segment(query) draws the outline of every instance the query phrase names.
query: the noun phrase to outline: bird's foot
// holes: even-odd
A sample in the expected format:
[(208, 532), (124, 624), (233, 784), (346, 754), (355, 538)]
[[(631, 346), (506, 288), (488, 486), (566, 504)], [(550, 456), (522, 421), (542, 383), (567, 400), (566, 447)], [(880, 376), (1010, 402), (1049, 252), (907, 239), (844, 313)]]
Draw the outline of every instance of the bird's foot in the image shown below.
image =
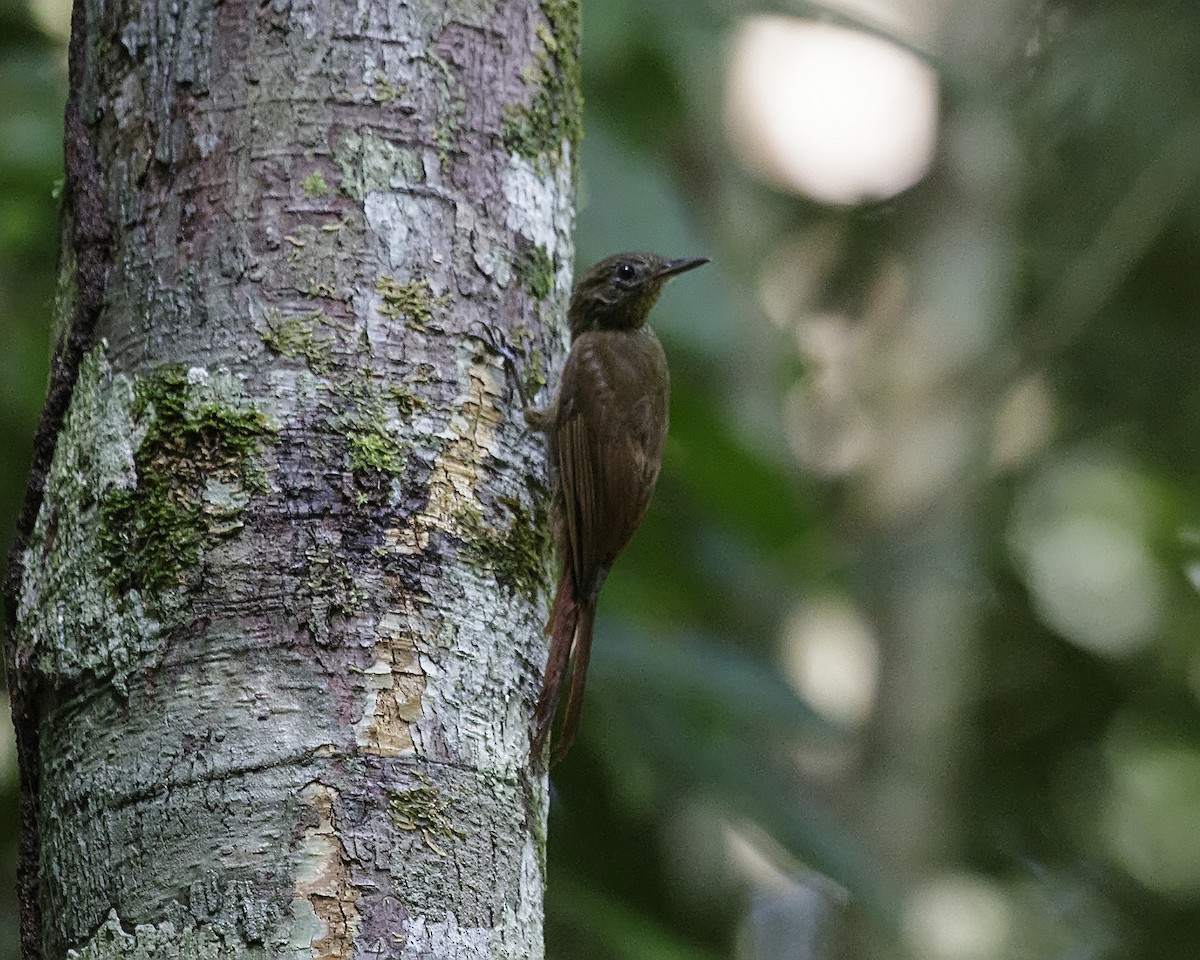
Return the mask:
[(505, 341), (497, 327), (480, 321), (475, 324), (476, 331), (470, 334), (482, 342), (490, 351), (502, 359), (507, 373), (518, 394), (523, 409), (530, 409), (530, 401), (519, 371), (516, 354), (511, 345)]

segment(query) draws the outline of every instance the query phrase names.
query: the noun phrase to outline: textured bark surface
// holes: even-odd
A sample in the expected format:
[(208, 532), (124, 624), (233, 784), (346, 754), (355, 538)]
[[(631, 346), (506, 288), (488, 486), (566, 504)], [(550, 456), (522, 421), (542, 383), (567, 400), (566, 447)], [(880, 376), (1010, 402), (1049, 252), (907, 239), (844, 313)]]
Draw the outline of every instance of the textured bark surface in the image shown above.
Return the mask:
[(528, 760), (528, 723), (545, 648), (541, 636), (548, 557), (542, 449), (521, 423), (501, 368), (472, 333), (492, 323), (522, 352), (531, 384), (557, 355), (572, 263), (573, 156), (579, 135), (577, 4), (560, 0), (362, 0), (357, 3), (77, 0), (72, 47), (64, 240), (55, 371), (6, 596), (12, 642), (8, 651), (28, 825), (22, 865), (27, 956), (84, 956), (541, 957), (546, 781)]

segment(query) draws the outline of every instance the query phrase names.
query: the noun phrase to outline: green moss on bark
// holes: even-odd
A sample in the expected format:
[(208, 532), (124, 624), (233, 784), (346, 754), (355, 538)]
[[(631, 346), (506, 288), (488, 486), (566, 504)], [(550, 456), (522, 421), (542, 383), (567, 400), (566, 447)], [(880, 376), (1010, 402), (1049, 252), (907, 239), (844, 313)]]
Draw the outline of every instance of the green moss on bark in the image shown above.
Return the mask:
[(536, 28), (538, 45), (531, 65), (527, 70), (527, 81), (536, 87), (529, 103), (507, 104), (504, 109), (503, 132), (505, 145), (509, 150), (529, 159), (559, 158), (564, 142), (570, 145), (572, 161), (576, 162), (582, 131), (582, 104), (580, 64), (580, 13), (578, 0), (543, 0), (541, 8), (544, 19)]
[(311, 551), (306, 554), (308, 562), (308, 573), (305, 579), (310, 613), (308, 625), (315, 641), (322, 645), (330, 645), (335, 639), (331, 625), (336, 619), (353, 617), (362, 607), (364, 599), (354, 575), (342, 556), (332, 549), (325, 548)]
[(522, 380), (526, 395), (532, 398), (547, 384), (545, 360), (540, 349), (535, 347), (530, 352), (527, 360), (522, 371)]
[(493, 574), (499, 583), (531, 600), (548, 587), (547, 562), (551, 548), (547, 508), (541, 498), (533, 509), (526, 508), (517, 497), (501, 497), (497, 502), (510, 517), (503, 527), (493, 527), (486, 523), (478, 509), (465, 508), (455, 518), (463, 535), (463, 548), (466, 556), (471, 562)]
[(335, 408), (340, 412), (331, 421), (332, 428), (345, 438), (349, 469), (361, 479), (381, 476), (398, 478), (403, 472), (406, 464), (409, 445), (396, 435), (400, 421), (409, 419), (416, 410), (424, 408), (425, 402), (400, 384), (382, 385), (375, 382), (370, 371), (361, 371), (356, 375), (336, 378), (326, 387), (337, 399)]
[(393, 84), (382, 70), (376, 70), (372, 91), (372, 95), (377, 102), (384, 103), (390, 103), (404, 96), (408, 90), (408, 85), (403, 83), (399, 84)]
[(326, 196), (329, 191), (328, 185), (323, 175), (320, 171), (315, 171), (300, 181), (300, 187), (306, 195), (316, 198)]
[[(370, 369), (353, 369), (356, 352), (351, 343), (356, 338), (365, 344), (365, 335), (317, 310), (296, 316), (283, 316), (278, 310), (270, 310), (258, 330), (264, 345), (279, 356), (301, 360), (312, 373), (325, 379), (319, 386), (333, 398), (322, 406), (334, 413), (329, 426), (345, 440), (349, 469), (364, 479), (370, 475), (400, 476), (404, 469), (409, 446), (395, 435), (400, 422), (427, 408), (426, 401), (401, 384), (378, 385)], [(400, 284), (391, 277), (381, 277), (376, 287), (384, 302), (377, 309), (383, 315), (421, 327), (433, 316), (433, 309), (445, 299), (432, 297), (427, 281)]]
[(206, 497), (210, 486), (235, 487), (247, 492), (266, 492), (266, 479), (258, 461), (264, 444), (274, 439), (275, 429), (261, 412), (231, 407), (211, 399), (196, 400), (185, 369), (171, 365), (137, 381), (130, 415), (145, 431), (134, 455), (136, 482), (132, 487), (113, 490), (102, 503), (99, 542), (108, 582), (120, 594), (136, 589), (148, 598), (187, 584), (199, 561), (206, 536), (229, 533), (241, 526), (235, 519), (245, 502), (236, 497)]
[(377, 282), (375, 291), (382, 297), (382, 303), (377, 309), (378, 313), (392, 319), (404, 319), (413, 329), (422, 330), (433, 319), (435, 307), (444, 306), (447, 301), (447, 296), (433, 297), (428, 280), (423, 279), (400, 284), (393, 276), (381, 276)]
[(428, 410), (428, 404), (424, 399), (402, 385), (391, 385), (387, 390), (387, 395), (394, 405), (399, 415), (406, 419), (411, 419), (417, 412)]
[(23, 559), (24, 573), (18, 611), (17, 642), (24, 660), (59, 684), (82, 675), (110, 678), (117, 690), (124, 690), (127, 677), (159, 656), (164, 630), (178, 623), (185, 612), (185, 596), (179, 585), (189, 582), (208, 543), (241, 527), (239, 516), (254, 491), (265, 491), (266, 479), (258, 456), (275, 432), (262, 414), (248, 408), (239, 383), (228, 374), (172, 367), (136, 380), (109, 368), (103, 342), (84, 358), (51, 465), (44, 501)]
[(357, 426), (347, 430), (349, 465), (353, 472), (374, 472), (397, 476), (403, 473), (406, 459), (406, 446), (389, 432), (383, 425), (360, 421)]
[(273, 352), (290, 359), (301, 359), (313, 374), (325, 375), (343, 362), (348, 351), (342, 339), (354, 336), (353, 329), (335, 321), (318, 309), (298, 316), (285, 316), (278, 310), (269, 310), (258, 331), (264, 345)]
[(531, 296), (539, 301), (546, 299), (554, 289), (555, 279), (555, 267), (554, 260), (543, 245), (535, 244), (519, 251), (514, 259), (513, 270)]

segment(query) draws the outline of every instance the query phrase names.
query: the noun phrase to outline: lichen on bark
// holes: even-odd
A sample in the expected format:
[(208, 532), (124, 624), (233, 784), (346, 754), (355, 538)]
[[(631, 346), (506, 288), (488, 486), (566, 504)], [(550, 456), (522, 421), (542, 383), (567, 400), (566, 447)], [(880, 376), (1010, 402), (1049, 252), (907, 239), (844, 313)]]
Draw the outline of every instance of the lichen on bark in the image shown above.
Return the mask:
[(68, 954), (69, 960), (107, 960), (117, 956), (130, 960), (167, 960), (186, 957), (190, 960), (231, 960), (235, 957), (241, 960), (266, 960), (267, 952), (261, 947), (248, 950), (237, 937), (231, 943), (218, 932), (208, 927), (187, 927), (180, 929), (170, 921), (154, 924), (136, 924), (130, 929), (123, 925), (115, 910), (111, 910), (106, 920), (86, 942)]
[(265, 445), (273, 440), (277, 429), (261, 411), (244, 407), (227, 373), (212, 377), (200, 367), (187, 372), (180, 366), (168, 366), (137, 379), (129, 412), (141, 438), (134, 455), (135, 481), (132, 486), (111, 490), (102, 500), (98, 538), (104, 558), (103, 572), (117, 595), (137, 590), (165, 614), (173, 605), (173, 592), (190, 584), (207, 538), (229, 535), (244, 526), (238, 518), (253, 494), (267, 492), (266, 472), (259, 461)]
[(45, 486), (41, 508), (22, 558), (22, 581), (16, 620), (20, 627), (18, 660), (48, 678), (71, 679), (86, 673), (111, 679), (122, 689), (128, 673), (157, 650), (162, 623), (148, 611), (140, 592), (134, 591), (119, 595), (98, 574), (106, 559), (100, 532), (103, 503), (112, 495), (132, 487), (136, 481), (134, 458), (138, 437), (131, 412), (133, 388), (130, 378), (113, 373), (100, 346), (88, 353), (81, 366)]
[(521, 101), (506, 105), (504, 128), (505, 145), (512, 151), (537, 162), (561, 160), (564, 143), (569, 147), (569, 156), (576, 157), (582, 134), (582, 101), (579, 59), (580, 49), (579, 12), (578, 0), (543, 0), (541, 9), (545, 21), (535, 24), (534, 61), (526, 68), (525, 79), (534, 90), (527, 102)]
[(464, 508), (458, 517), (458, 524), (463, 533), (463, 543), (468, 557), (483, 569), (492, 573), (503, 588), (521, 593), (532, 601), (548, 588), (548, 562), (551, 551), (548, 510), (544, 492), (539, 491), (534, 493), (534, 507), (527, 507), (518, 497), (500, 497), (496, 503), (502, 510), (500, 524), (489, 524), (478, 509)]
[(24, 582), (17, 618), (21, 628), (23, 657), (59, 682), (82, 673), (111, 678), (122, 690), (129, 672), (155, 657), (163, 633), (183, 612), (184, 590), (194, 577), (207, 541), (235, 533), (252, 494), (265, 492), (265, 474), (259, 458), (275, 431), (263, 413), (245, 407), (228, 375), (170, 367), (139, 379), (112, 372), (101, 343), (83, 361), (49, 474), (41, 510), (24, 557)]

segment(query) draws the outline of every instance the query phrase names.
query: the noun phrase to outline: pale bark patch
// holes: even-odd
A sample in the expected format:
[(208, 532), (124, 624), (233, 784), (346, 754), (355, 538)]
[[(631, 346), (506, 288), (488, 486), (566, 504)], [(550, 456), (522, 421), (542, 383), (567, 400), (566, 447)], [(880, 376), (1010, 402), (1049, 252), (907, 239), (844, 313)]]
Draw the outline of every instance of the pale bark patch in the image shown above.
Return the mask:
[(417, 917), (407, 928), (400, 960), (415, 960), (431, 957), (487, 956), (491, 937), (491, 930), (480, 927), (460, 927), (454, 912), (447, 912), (446, 919), (439, 921), (430, 921), (424, 916)]
[(418, 661), (416, 641), (399, 612), (390, 612), (381, 617), (378, 627), (375, 662), (364, 671), (366, 683), (365, 707), (362, 718), (355, 726), (356, 742), (364, 753), (385, 757), (408, 756), (414, 751), (414, 743), (410, 725), (421, 716), (425, 678)]
[(485, 474), (486, 458), (496, 452), (496, 429), (502, 418), (502, 412), (497, 402), (501, 396), (501, 385), (494, 369), (476, 362), (468, 370), (466, 395), (450, 418), (443, 436), (448, 442), (436, 463), (430, 483), (429, 505), (423, 515), (430, 525), (453, 532), (455, 514), (466, 506), (479, 505), (478, 487)]
[[(296, 873), (296, 898), (307, 902), (320, 925), (310, 939), (313, 960), (341, 960), (353, 956), (355, 939), (359, 922), (358, 893), (351, 884), (349, 859), (334, 822), (334, 806), (337, 796), (336, 790), (315, 781), (300, 791), (299, 799), (315, 814), (316, 822), (305, 830), (301, 841)], [(294, 917), (303, 914), (293, 909)]]
[[(563, 162), (549, 173), (541, 172), (535, 163), (516, 154), (512, 154), (503, 174), (502, 189), (508, 205), (506, 226), (545, 248), (550, 255), (562, 262), (570, 261), (571, 241), (562, 227), (571, 222), (569, 207), (564, 210), (564, 204), (569, 204), (572, 193), (570, 186), (571, 178), (570, 143), (563, 141)], [(571, 278), (568, 270), (566, 274), (566, 288), (570, 287)]]

